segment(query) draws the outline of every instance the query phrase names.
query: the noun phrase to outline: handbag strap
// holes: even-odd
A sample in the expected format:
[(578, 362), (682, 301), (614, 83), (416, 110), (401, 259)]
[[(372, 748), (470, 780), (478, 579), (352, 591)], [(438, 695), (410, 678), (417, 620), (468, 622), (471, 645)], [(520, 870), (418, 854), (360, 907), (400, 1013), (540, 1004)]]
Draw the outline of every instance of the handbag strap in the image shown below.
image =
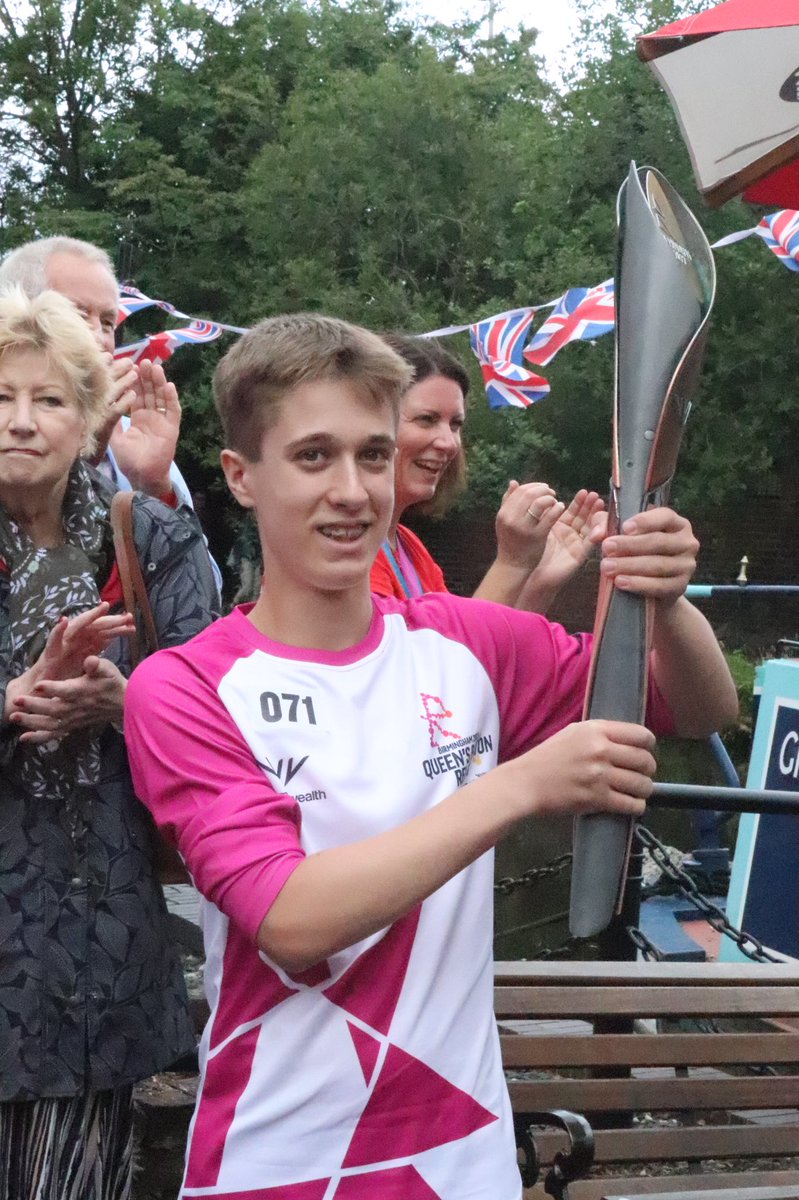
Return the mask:
[(134, 493), (130, 491), (121, 491), (114, 494), (110, 509), (110, 518), (117, 566), (122, 587), (125, 606), (134, 618), (137, 632), (130, 639), (132, 665), (136, 666), (144, 657), (158, 649), (158, 635), (153, 614), (141, 569), (133, 532), (133, 513)]

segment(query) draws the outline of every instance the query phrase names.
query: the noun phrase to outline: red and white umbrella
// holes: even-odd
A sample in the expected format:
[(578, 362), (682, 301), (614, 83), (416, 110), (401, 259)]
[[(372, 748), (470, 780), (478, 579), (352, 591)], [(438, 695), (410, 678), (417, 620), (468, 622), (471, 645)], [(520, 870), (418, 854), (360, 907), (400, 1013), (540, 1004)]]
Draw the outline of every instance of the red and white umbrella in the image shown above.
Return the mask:
[(690, 153), (698, 188), (708, 203), (716, 207), (746, 190), (751, 201), (799, 209), (799, 0), (728, 0), (712, 8), (675, 22), (637, 40), (638, 56), (648, 63), (671, 99)]

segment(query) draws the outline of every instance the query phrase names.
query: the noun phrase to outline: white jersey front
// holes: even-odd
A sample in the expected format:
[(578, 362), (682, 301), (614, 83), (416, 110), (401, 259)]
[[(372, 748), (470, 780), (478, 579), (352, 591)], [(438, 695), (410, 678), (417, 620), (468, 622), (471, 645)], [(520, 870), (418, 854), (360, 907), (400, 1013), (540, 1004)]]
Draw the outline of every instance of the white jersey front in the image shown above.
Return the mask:
[(290, 977), (255, 948), (257, 929), (282, 885), (306, 854), (376, 836), (428, 810), (455, 790), (581, 716), (590, 639), (571, 637), (539, 617), (441, 594), (407, 602), (376, 598), (374, 622), (364, 643), (338, 654), (299, 650), (269, 642), (239, 609), (185, 646), (152, 656), (133, 676), (125, 706), (135, 786), (163, 829), (175, 837), (203, 895), (210, 1019), (201, 1046), (202, 1073), (182, 1195), (278, 1200), (515, 1200), (521, 1195), (511, 1114), (501, 1064), (492, 1001), (493, 854), (485, 854), (391, 927), (350, 947), (299, 977)]

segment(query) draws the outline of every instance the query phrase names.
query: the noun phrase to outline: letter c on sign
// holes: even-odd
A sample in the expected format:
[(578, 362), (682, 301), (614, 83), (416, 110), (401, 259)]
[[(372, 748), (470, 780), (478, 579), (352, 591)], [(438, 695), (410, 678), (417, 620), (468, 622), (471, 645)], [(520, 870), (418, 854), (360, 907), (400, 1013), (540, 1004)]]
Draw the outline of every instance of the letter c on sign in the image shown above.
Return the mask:
[[(799, 735), (794, 731), (790, 731), (784, 739), (780, 751), (779, 764), (780, 772), (784, 775), (789, 775), (793, 773), (795, 777), (799, 768), (799, 756), (796, 755), (795, 747), (799, 739)], [(789, 741), (794, 748), (793, 755), (790, 760), (786, 760), (786, 751)]]

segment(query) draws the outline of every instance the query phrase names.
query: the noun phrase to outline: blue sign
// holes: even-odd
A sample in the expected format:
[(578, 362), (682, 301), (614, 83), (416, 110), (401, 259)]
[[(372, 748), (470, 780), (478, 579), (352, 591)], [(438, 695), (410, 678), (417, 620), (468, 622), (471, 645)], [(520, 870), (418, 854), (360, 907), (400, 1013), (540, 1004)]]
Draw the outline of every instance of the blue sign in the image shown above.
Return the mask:
[[(737, 837), (727, 909), (728, 917), (733, 925), (756, 937), (769, 948), (799, 958), (799, 815), (742, 814)], [(747, 783), (749, 787), (799, 791), (799, 662), (788, 660), (775, 660), (765, 663), (758, 673), (762, 687)], [(739, 960), (743, 957), (731, 941), (723, 937), (720, 956), (724, 960)]]
[(765, 783), (767, 789), (781, 789), (799, 792), (799, 702), (783, 702), (776, 704), (775, 717)]

